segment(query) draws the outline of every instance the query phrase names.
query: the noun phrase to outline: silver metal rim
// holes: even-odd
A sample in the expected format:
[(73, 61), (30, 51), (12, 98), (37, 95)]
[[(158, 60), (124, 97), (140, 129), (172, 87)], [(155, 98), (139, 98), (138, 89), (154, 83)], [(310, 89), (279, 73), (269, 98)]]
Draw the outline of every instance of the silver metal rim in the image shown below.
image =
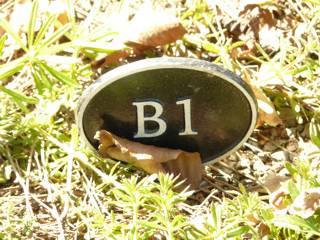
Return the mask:
[(83, 125), (83, 114), (90, 100), (102, 89), (112, 83), (128, 75), (148, 70), (168, 68), (175, 68), (196, 70), (213, 74), (227, 81), (239, 89), (248, 100), (251, 110), (252, 116), (250, 125), (246, 134), (238, 144), (237, 144), (231, 149), (220, 156), (219, 156), (202, 164), (205, 165), (212, 164), (230, 155), (239, 149), (248, 139), (254, 130), (257, 119), (257, 104), (252, 91), (248, 85), (239, 77), (229, 71), (209, 62), (203, 60), (178, 57), (164, 57), (160, 58), (154, 58), (142, 60), (118, 67), (103, 75), (84, 91), (81, 97), (80, 97), (76, 113), (76, 123), (79, 129), (80, 137), (85, 143), (88, 146), (95, 152), (97, 152), (85, 135)]

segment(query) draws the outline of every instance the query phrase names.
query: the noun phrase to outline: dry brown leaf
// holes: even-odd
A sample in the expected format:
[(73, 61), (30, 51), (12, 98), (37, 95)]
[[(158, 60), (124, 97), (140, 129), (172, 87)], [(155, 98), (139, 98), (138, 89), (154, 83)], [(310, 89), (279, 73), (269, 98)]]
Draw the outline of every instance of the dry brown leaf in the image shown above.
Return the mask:
[(269, 99), (263, 92), (261, 89), (253, 85), (251, 85), (252, 88), (257, 99), (259, 116), (257, 122), (256, 126), (258, 127), (264, 125), (262, 124), (266, 124), (274, 127), (279, 125), (283, 123), (275, 109), (273, 104)]
[(118, 51), (107, 56), (106, 57), (104, 61), (104, 64), (111, 65), (117, 63), (122, 59), (128, 56), (129, 54), (129, 52), (124, 50), (119, 50), (121, 51)]
[(243, 72), (243, 78), (251, 87), (254, 93), (257, 100), (258, 106), (258, 119), (255, 127), (259, 127), (264, 125), (265, 124), (275, 127), (283, 123), (279, 116), (273, 104), (270, 100), (263, 92), (260, 88), (256, 86), (256, 84), (252, 82), (249, 74), (245, 69)]
[(105, 130), (97, 131), (95, 138), (99, 140), (100, 143), (99, 148), (99, 153), (104, 157), (109, 157), (129, 163), (144, 170), (149, 173), (157, 173), (161, 172), (172, 173), (177, 176), (180, 175), (179, 180), (186, 180), (186, 184), (190, 185), (193, 190), (198, 187), (201, 181), (201, 169), (202, 171), (200, 154), (165, 148), (155, 147), (157, 146), (146, 145), (121, 138)]
[(286, 199), (289, 195), (289, 192), (286, 190), (279, 188), (281, 189), (279, 189), (271, 194), (269, 200), (269, 202), (274, 209), (277, 210), (281, 210), (286, 212), (289, 206), (288, 201), (287, 203)]
[(51, 1), (47, 11), (51, 14), (52, 14), (56, 15), (59, 22), (63, 25), (69, 22), (68, 12), (67, 5), (66, 1), (62, 0), (54, 0), (56, 1)]
[(121, 36), (127, 44), (137, 50), (143, 50), (154, 47), (171, 43), (177, 40), (182, 38), (186, 31), (185, 29), (176, 17), (167, 10), (151, 7), (153, 6), (144, 5), (138, 12), (134, 17), (128, 24), (127, 28), (122, 32)]
[(271, 232), (269, 226), (261, 222), (258, 226), (258, 231), (260, 236), (263, 237), (269, 235)]
[(110, 66), (113, 65), (119, 64), (121, 61), (121, 60), (130, 55), (128, 51), (126, 50), (120, 50), (103, 57), (92, 62), (91, 65), (94, 68), (92, 69), (97, 69), (102, 67), (106, 65)]
[[(6, 19), (6, 21), (8, 17), (7, 14), (1, 13), (0, 14), (0, 19), (3, 18), (1, 19)], [(5, 32), (5, 31), (0, 25), (0, 38)]]
[(274, 192), (278, 190), (282, 185), (282, 184), (286, 182), (291, 178), (287, 176), (281, 176), (273, 172), (270, 173), (270, 174), (265, 177), (262, 181), (263, 181), (263, 186), (268, 189), (269, 192)]
[[(136, 56), (142, 55), (143, 51), (174, 42), (182, 38), (187, 31), (186, 30), (175, 16), (174, 12), (159, 6), (152, 5), (151, 2), (145, 2), (138, 10), (134, 17), (129, 21), (124, 23), (119, 18), (120, 23), (116, 30), (121, 29), (119, 36), (113, 41), (122, 44), (123, 43), (132, 48), (133, 52)], [(102, 67), (105, 65), (111, 65), (119, 63), (122, 58), (129, 56), (132, 52), (125, 50), (121, 50), (104, 57), (104, 63), (102, 59), (96, 61), (93, 65), (95, 67)]]
[(253, 225), (257, 227), (258, 229), (259, 235), (262, 237), (267, 235), (270, 234), (270, 228), (265, 224), (256, 216), (252, 214), (247, 215), (246, 217), (249, 221), (253, 223)]
[(315, 213), (316, 210), (320, 209), (320, 188), (318, 187), (319, 188), (314, 188), (304, 191), (297, 197), (295, 199), (289, 209), (289, 213), (298, 215), (305, 219), (311, 216)]
[(259, 224), (261, 222), (258, 218), (258, 217), (252, 214), (248, 214), (247, 216), (246, 214), (246, 218), (255, 225)]
[(209, 3), (212, 7), (217, 8), (218, 16), (221, 20), (223, 27), (227, 29), (234, 41), (243, 41), (246, 43), (233, 54), (241, 58), (246, 58), (248, 54), (255, 55), (256, 49), (256, 43), (258, 43), (265, 49), (274, 51), (278, 51), (280, 47), (280, 39), (285, 33), (284, 29), (289, 30), (291, 21), (279, 8), (279, 7), (273, 4), (266, 3), (266, 1), (242, 0), (227, 0), (223, 1), (213, 1)]

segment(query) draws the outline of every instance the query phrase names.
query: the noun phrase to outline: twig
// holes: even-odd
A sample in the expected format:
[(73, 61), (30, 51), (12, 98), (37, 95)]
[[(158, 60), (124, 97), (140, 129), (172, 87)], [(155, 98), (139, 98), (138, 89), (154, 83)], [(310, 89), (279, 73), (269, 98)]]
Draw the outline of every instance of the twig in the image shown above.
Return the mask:
[(208, 201), (209, 203), (209, 199), (213, 197), (216, 193), (217, 193), (219, 192), (215, 189), (212, 191), (211, 192), (204, 200), (199, 206), (199, 208), (202, 208)]
[(265, 152), (264, 151), (257, 147), (253, 145), (248, 143), (244, 143), (244, 146), (248, 147), (248, 148), (254, 152), (261, 153)]
[(233, 189), (234, 190), (239, 191), (239, 188), (236, 187), (224, 181), (218, 180), (219, 179), (214, 179), (214, 178), (208, 175), (205, 176), (210, 179), (211, 179), (212, 182), (216, 182), (223, 185), (228, 186), (228, 187)]
[(0, 13), (1, 11), (5, 12), (8, 12), (9, 8), (13, 7), (15, 1), (13, 0), (9, 0), (5, 2), (4, 5), (3, 4), (0, 8)]
[(284, 151), (290, 152), (289, 153), (294, 155), (295, 153), (291, 151), (288, 151), (287, 149), (276, 143), (271, 139), (269, 137), (262, 135), (264, 134), (258, 133), (257, 133), (259, 136), (265, 140), (269, 141), (270, 143)]
[(228, 196), (232, 198), (234, 198), (234, 195), (231, 194), (219, 186), (217, 185), (213, 182), (212, 181), (209, 177), (208, 179), (208, 176), (204, 175), (203, 177), (208, 183), (214, 187)]
[(26, 207), (29, 213), (32, 218), (34, 217), (34, 213), (33, 212), (32, 207), (29, 200), (29, 190), (24, 182), (23, 178), (21, 176), (17, 167), (18, 165), (16, 161), (17, 160), (13, 160), (9, 150), (8, 146), (6, 146), (6, 153), (9, 161), (15, 174), (17, 179), (19, 183), (23, 189), (25, 197)]
[(236, 169), (230, 167), (226, 164), (225, 163), (220, 161), (219, 163), (218, 161), (218, 164), (224, 167), (229, 170), (230, 170), (239, 175), (254, 181), (258, 181), (257, 179), (250, 175), (244, 174), (240, 172)]
[[(59, 214), (56, 207), (53, 202), (54, 197), (53, 196), (51, 188), (53, 188), (53, 187), (49, 182), (49, 180), (48, 175), (46, 171), (43, 171), (43, 184), (46, 189), (47, 189), (48, 195), (48, 200), (52, 202), (53, 207), (51, 208), (44, 204), (48, 210), (56, 220), (57, 223), (59, 227), (59, 234), (58, 238), (59, 240), (63, 240), (65, 239), (64, 235), (64, 231)], [(44, 150), (44, 145), (42, 144), (41, 148), (40, 161), (41, 159), (42, 166), (46, 166), (46, 158)], [(42, 203), (36, 196), (32, 195), (32, 196), (40, 205), (40, 201)]]
[[(108, 212), (107, 209), (102, 202), (96, 192), (94, 186), (91, 186), (91, 181), (89, 181), (89, 180), (85, 174), (83, 172), (83, 175), (87, 182), (90, 183), (90, 188), (93, 188), (93, 192), (91, 189), (91, 191), (89, 190), (91, 192), (90, 197), (91, 195), (94, 199), (96, 203), (98, 208), (99, 208), (101, 212), (109, 216), (110, 216), (109, 210)], [(82, 169), (81, 170), (82, 172)]]
[(212, 165), (210, 165), (209, 168), (220, 174), (229, 179), (233, 178), (231, 176), (220, 169), (215, 167)]
[(66, 193), (64, 195), (64, 207), (62, 212), (60, 216), (62, 220), (63, 219), (66, 217), (66, 216), (68, 212), (70, 201), (70, 195), (72, 188), (72, 175), (73, 165), (74, 155), (74, 151), (72, 147), (70, 147), (70, 149), (68, 153), (67, 164), (67, 174), (66, 185), (65, 189)]
[(63, 240), (65, 239), (64, 235), (64, 231), (60, 216), (54, 204), (52, 208), (51, 208), (44, 203), (39, 199), (35, 195), (31, 194), (31, 197), (40, 205), (49, 211), (52, 216), (52, 217), (56, 219), (56, 222), (59, 228), (59, 234), (58, 238), (59, 240)]

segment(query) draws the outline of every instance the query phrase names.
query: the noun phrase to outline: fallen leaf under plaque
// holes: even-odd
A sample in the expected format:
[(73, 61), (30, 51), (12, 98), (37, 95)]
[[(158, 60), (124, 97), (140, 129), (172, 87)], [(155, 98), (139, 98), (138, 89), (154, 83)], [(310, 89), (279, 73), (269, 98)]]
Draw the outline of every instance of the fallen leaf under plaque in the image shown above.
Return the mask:
[(178, 181), (186, 180), (184, 186), (189, 185), (191, 189), (198, 188), (201, 181), (202, 174), (202, 170), (200, 154), (196, 152), (187, 152), (180, 150), (166, 148), (162, 148), (150, 145), (147, 145), (125, 139), (117, 136), (105, 130), (101, 130), (96, 133), (95, 139), (99, 140), (100, 144), (98, 149), (100, 154), (104, 157), (109, 157), (129, 163), (149, 173), (158, 173), (160, 172), (171, 173), (177, 176), (179, 175)]

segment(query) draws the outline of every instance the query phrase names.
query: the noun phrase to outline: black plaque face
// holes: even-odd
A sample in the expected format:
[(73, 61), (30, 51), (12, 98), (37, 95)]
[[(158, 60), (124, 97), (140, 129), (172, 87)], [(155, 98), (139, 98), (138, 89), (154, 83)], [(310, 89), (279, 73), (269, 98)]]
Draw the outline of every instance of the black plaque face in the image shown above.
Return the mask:
[(98, 143), (94, 140), (95, 133), (101, 129), (107, 130), (121, 137), (146, 144), (201, 153), (202, 163), (208, 163), (226, 156), (237, 149), (247, 140), (254, 128), (257, 116), (257, 106), (253, 93), (248, 85), (232, 73), (206, 61), (183, 58), (154, 58), (139, 61), (117, 68), (105, 74), (85, 91), (80, 100), (77, 115), (77, 121), (82, 138), (90, 145), (96, 148)]

